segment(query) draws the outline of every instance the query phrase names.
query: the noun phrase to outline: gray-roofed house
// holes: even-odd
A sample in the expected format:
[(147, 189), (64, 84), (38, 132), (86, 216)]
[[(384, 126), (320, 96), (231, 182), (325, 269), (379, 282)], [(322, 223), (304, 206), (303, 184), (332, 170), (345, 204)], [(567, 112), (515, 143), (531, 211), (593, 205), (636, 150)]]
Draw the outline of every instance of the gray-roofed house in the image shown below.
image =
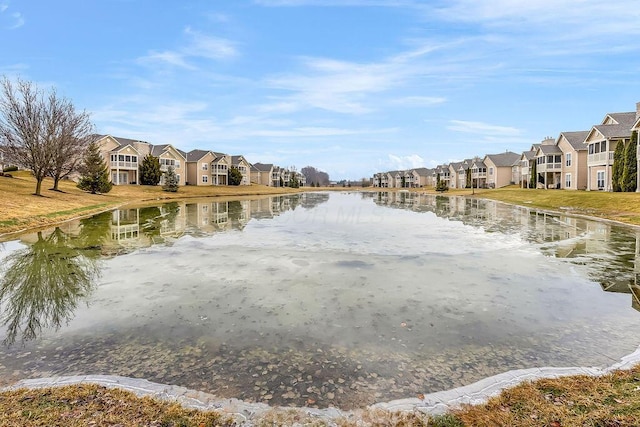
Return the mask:
[(114, 185), (118, 185), (139, 184), (139, 165), (144, 157), (151, 152), (152, 145), (148, 142), (108, 135), (96, 135), (96, 142), (105, 161), (109, 168), (109, 175), (111, 180)]
[(521, 156), (517, 163), (519, 164), (518, 170), (517, 174), (518, 178), (516, 182), (518, 182), (521, 188), (530, 188), (531, 178), (531, 166), (535, 160), (535, 155), (537, 148), (540, 144), (535, 144), (536, 147), (532, 146), (532, 150), (524, 151)]
[(536, 188), (557, 189), (561, 189), (562, 165), (562, 150), (555, 144), (541, 144), (536, 151), (535, 157), (536, 165)]
[(215, 154), (212, 151), (195, 149), (187, 153), (186, 157), (187, 169), (187, 178), (186, 185), (196, 185), (200, 186), (205, 185), (212, 185), (211, 166), (212, 161), (216, 158)]
[(573, 132), (561, 132), (557, 139), (557, 145), (562, 152), (562, 188), (569, 190), (585, 190), (587, 187), (587, 146), (583, 143), (590, 131), (577, 131)]
[(223, 153), (213, 152), (214, 158), (211, 162), (211, 184), (217, 186), (223, 186), (228, 185), (228, 177), (229, 169), (232, 165), (231, 156)]
[(512, 165), (520, 158), (520, 154), (508, 151), (502, 153), (485, 155), (483, 162), (486, 168), (486, 183), (489, 188), (500, 188), (512, 184)]
[[(178, 185), (185, 185), (187, 175), (186, 170), (186, 153), (174, 147), (170, 144), (164, 144), (160, 145), (152, 145), (151, 154), (159, 159), (161, 171), (166, 172), (170, 166), (173, 167), (178, 179)], [(159, 184), (162, 185), (164, 182), (164, 174)]]
[(584, 144), (588, 147), (587, 162), (587, 190), (597, 190), (612, 191), (612, 167), (614, 160), (613, 156), (617, 143), (627, 144), (630, 140), (631, 134), (631, 130), (637, 120), (635, 110), (634, 112), (612, 113), (607, 114), (600, 125), (593, 126), (585, 139)]
[(486, 188), (487, 184), (487, 169), (486, 165), (481, 158), (475, 158), (471, 163), (471, 182), (472, 188)]
[[(458, 188), (464, 188), (464, 185), (466, 182), (466, 176), (465, 172), (461, 168), (464, 162), (453, 162), (448, 165), (449, 169), (449, 187), (453, 189)], [(461, 173), (465, 177), (461, 181)], [(459, 185), (463, 185), (462, 187)]]
[(256, 163), (251, 166), (251, 170), (250, 174), (251, 178), (251, 182), (260, 185), (273, 186), (272, 176), (274, 168), (274, 164), (268, 164)]
[(239, 170), (242, 175), (242, 179), (240, 185), (250, 185), (251, 181), (250, 178), (250, 174), (251, 164), (241, 155), (231, 156), (231, 165)]

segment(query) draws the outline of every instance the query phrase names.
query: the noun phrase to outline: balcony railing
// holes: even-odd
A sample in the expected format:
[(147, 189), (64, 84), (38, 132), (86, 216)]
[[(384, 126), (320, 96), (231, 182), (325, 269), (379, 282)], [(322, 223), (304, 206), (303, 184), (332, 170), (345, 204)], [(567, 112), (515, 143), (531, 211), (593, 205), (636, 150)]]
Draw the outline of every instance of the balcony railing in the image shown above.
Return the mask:
[(589, 154), (587, 159), (587, 163), (590, 164), (595, 164), (606, 163), (607, 159), (611, 162), (613, 161), (614, 157), (614, 152), (609, 151), (611, 152), (604, 152), (592, 154)]
[(116, 168), (121, 169), (138, 169), (138, 163), (136, 162), (116, 161), (112, 161), (111, 160), (110, 165), (112, 169)]
[(545, 163), (541, 164), (537, 164), (537, 172), (557, 171), (561, 171), (562, 169), (562, 163)]

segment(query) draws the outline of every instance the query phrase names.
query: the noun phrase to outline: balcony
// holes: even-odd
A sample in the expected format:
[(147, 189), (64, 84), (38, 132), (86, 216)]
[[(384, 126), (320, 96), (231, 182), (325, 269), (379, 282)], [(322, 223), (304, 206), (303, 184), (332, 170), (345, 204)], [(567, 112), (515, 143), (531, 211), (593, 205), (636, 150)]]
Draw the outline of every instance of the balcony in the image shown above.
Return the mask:
[(614, 152), (610, 151), (608, 152), (603, 152), (599, 153), (589, 154), (587, 158), (587, 165), (593, 165), (606, 164), (608, 159), (608, 163), (612, 165), (614, 157)]
[(561, 162), (559, 163), (542, 163), (537, 165), (537, 169), (535, 170), (539, 173), (548, 172), (560, 172), (562, 169), (562, 164)]
[(138, 164), (137, 162), (117, 161), (111, 161), (110, 164), (111, 169), (132, 169), (137, 170), (138, 168)]

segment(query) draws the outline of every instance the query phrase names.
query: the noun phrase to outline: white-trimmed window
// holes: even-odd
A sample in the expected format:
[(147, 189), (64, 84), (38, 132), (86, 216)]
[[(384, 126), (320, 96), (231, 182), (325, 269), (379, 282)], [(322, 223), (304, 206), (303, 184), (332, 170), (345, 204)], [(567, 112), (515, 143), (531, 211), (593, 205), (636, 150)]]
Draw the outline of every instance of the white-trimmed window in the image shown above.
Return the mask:
[(180, 175), (178, 174), (176, 174), (176, 179), (179, 184), (180, 181)]
[(180, 168), (180, 162), (179, 160), (175, 160), (175, 168)]
[(492, 176), (493, 176), (493, 169), (494, 171), (493, 167), (490, 167), (489, 170), (489, 175)]
[(202, 170), (208, 170), (208, 165), (207, 163), (203, 163), (202, 166)]
[(567, 153), (565, 156), (566, 163), (565, 161), (566, 167), (570, 167), (572, 164), (572, 155), (571, 153)]
[(208, 177), (207, 175), (203, 175), (202, 178), (202, 182), (204, 183), (208, 183)]
[(605, 186), (605, 179), (604, 177), (605, 171), (597, 171), (597, 187), (599, 190), (603, 190)]
[(571, 173), (567, 173), (565, 176), (565, 188), (571, 188)]

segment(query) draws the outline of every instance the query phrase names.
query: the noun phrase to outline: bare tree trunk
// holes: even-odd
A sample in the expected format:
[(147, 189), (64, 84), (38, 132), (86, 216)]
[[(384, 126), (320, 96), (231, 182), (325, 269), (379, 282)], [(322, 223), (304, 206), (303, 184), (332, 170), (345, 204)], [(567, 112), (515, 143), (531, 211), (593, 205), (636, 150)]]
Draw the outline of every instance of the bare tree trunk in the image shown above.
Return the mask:
[(50, 190), (56, 191), (60, 191), (58, 187), (59, 182), (60, 178), (56, 177), (54, 177), (54, 184), (52, 189)]
[(36, 188), (35, 193), (34, 194), (38, 196), (42, 196), (41, 195), (42, 179), (37, 179)]

